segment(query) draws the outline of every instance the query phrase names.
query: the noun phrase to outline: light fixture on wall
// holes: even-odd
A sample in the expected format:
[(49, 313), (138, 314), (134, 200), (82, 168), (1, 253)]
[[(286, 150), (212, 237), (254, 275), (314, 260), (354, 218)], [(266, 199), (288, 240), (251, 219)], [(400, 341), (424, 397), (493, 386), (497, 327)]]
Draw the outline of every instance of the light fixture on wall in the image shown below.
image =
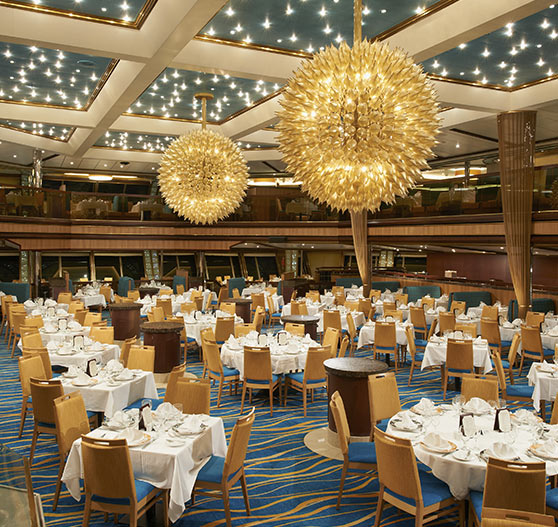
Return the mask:
[(167, 205), (177, 213), (193, 223), (211, 224), (231, 214), (240, 204), (244, 198), (248, 182), (248, 168), (242, 153), (236, 144), (223, 135), (207, 130), (206, 115), (207, 100), (213, 98), (212, 94), (201, 93), (194, 96), (202, 101), (202, 128), (180, 137), (173, 141), (163, 155), (161, 160), (158, 179), (162, 194)]
[(99, 174), (97, 175), (89, 175), (88, 178), (89, 180), (99, 182), (106, 182), (111, 181), (113, 180), (113, 176), (109, 175), (103, 175)]

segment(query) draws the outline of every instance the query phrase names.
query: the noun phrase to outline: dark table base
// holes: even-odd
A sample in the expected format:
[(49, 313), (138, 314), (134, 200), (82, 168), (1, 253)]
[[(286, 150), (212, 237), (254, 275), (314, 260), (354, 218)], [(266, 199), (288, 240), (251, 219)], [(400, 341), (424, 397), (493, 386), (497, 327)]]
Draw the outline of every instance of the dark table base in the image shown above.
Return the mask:
[(126, 310), (122, 310), (111, 310), (111, 315), (112, 325), (114, 328), (114, 340), (125, 340), (134, 336), (139, 337), (140, 333), (140, 309)]
[(144, 344), (147, 345), (155, 346), (155, 360), (154, 373), (167, 373), (180, 363), (180, 333), (160, 333), (144, 332)]

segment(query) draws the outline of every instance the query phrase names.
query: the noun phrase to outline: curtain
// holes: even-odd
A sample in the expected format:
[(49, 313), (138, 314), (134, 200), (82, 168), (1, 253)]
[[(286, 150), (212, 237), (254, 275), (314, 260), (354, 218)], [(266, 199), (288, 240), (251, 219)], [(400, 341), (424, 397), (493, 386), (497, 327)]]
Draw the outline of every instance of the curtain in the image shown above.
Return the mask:
[(519, 309), (519, 317), (524, 319), (531, 303), (531, 252), (532, 214), (536, 117), (536, 112), (531, 111), (505, 113), (498, 115), (498, 124), (501, 189), (507, 254), (510, 272)]
[(368, 234), (367, 223), (368, 213), (367, 209), (362, 211), (351, 211), (351, 223), (354, 247), (360, 276), (363, 284), (363, 293), (366, 298), (368, 296), (370, 289), (370, 269), (369, 262), (368, 239)]

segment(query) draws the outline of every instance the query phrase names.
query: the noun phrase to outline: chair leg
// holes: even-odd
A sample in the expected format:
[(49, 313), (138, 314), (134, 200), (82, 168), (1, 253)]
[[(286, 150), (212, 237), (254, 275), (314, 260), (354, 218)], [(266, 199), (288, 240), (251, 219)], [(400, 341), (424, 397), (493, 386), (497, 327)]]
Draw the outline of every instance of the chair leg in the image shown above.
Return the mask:
[(244, 469), (242, 469), (242, 474), (240, 478), (241, 485), (245, 504), (246, 512), (249, 517), (251, 513), (248, 494), (247, 487), (246, 479), (244, 471)]
[(25, 397), (22, 402), (21, 414), (20, 421), (20, 425), (18, 437), (21, 438), (22, 436), (24, 426), (26, 418), (27, 412), (27, 403), (28, 399), (29, 398)]
[(338, 497), (336, 507), (336, 509), (339, 509), (342, 495), (344, 487), (344, 484), (347, 472), (347, 463), (344, 463), (341, 476)]
[(419, 508), (417, 507), (415, 519), (415, 526), (418, 527), (422, 527), (423, 525), (423, 512), (422, 508)]
[(32, 441), (29, 459), (29, 463), (31, 467), (32, 465), (33, 459), (35, 451), (37, 439), (39, 434), (37, 429), (35, 425), (34, 427)]
[(446, 397), (447, 387), (448, 377), (448, 373), (445, 368), (445, 367), (442, 366), (441, 369), (442, 380), (443, 386), (443, 398), (445, 401)]
[(168, 527), (169, 523), (168, 515), (169, 497), (169, 491), (165, 490), (162, 495), (163, 508), (164, 526), (164, 527)]
[(413, 357), (411, 361), (411, 365), (410, 372), (408, 382), (408, 386), (410, 386), (410, 382), (411, 383), (414, 371), (414, 359)]
[(231, 527), (231, 517), (230, 506), (228, 488), (226, 487), (226, 483), (224, 484), (223, 493), (223, 499), (224, 507), (226, 522), (227, 527)]
[(246, 392), (246, 385), (247, 384), (243, 383), (242, 393), (241, 400), (241, 405), (240, 414), (244, 413), (243, 412), (244, 401)]
[(84, 510), (84, 515), (82, 525), (82, 527), (86, 527), (89, 525), (89, 521), (91, 513), (91, 495), (87, 493), (86, 492), (86, 496)]
[(379, 527), (383, 510), (384, 504), (383, 495), (384, 497), (384, 486), (380, 484), (380, 489), (379, 493), (375, 520), (374, 527)]
[(270, 384), (269, 390), (270, 408), (270, 415), (273, 416), (273, 395), (274, 387), (271, 385)]
[(132, 527), (137, 527), (137, 521), (138, 519), (137, 514), (137, 510), (135, 504), (134, 504), (130, 512), (129, 517), (129, 526)]
[[(223, 385), (224, 379), (222, 376), (219, 382), (218, 397), (218, 402), (217, 406), (218, 408), (220, 407), (222, 392)], [(232, 388), (232, 385), (231, 386)]]
[(286, 402), (288, 393), (288, 388), (289, 384), (288, 379), (286, 376), (283, 388), (283, 406), (286, 406)]
[(541, 416), (544, 422), (545, 420), (546, 422), (546, 401), (542, 400), (540, 402), (541, 412)]
[(58, 474), (56, 487), (54, 495), (52, 510), (55, 511), (58, 503), (61, 490), (61, 488), (62, 480), (61, 480), (64, 467), (65, 464), (64, 459), (61, 459)]
[(305, 385), (303, 385), (303, 409), (304, 417), (308, 416), (307, 415), (307, 389)]
[(519, 371), (518, 375), (521, 376), (522, 374), (524, 359), (524, 355), (522, 354), (519, 369)]

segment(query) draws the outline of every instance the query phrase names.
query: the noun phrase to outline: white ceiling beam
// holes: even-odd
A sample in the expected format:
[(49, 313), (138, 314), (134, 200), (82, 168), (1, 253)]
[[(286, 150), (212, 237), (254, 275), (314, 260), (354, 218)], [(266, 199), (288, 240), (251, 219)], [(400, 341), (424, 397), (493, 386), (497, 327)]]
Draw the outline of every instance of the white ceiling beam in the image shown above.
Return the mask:
[(464, 109), (454, 108), (456, 109), (446, 110), (440, 114), (441, 120), (441, 124), (440, 126), (442, 130), (447, 129), (470, 122), (475, 121), (489, 117), (494, 116), (494, 113), (477, 111)]
[(265, 102), (255, 106), (237, 116), (233, 119), (221, 125), (221, 132), (232, 139), (239, 139), (268, 125), (276, 122), (277, 118), (276, 112), (280, 110), (279, 100), (282, 95), (279, 95), (270, 99)]
[(258, 130), (258, 131), (251, 133), (240, 138), (241, 141), (246, 142), (258, 143), (277, 144), (278, 140), (278, 132), (270, 130)]
[[(139, 117), (127, 115), (122, 115), (110, 127), (111, 130), (125, 131), (144, 134), (181, 135), (200, 128), (200, 124), (160, 118)], [(218, 125), (208, 124), (208, 128), (216, 131), (220, 130)]]

